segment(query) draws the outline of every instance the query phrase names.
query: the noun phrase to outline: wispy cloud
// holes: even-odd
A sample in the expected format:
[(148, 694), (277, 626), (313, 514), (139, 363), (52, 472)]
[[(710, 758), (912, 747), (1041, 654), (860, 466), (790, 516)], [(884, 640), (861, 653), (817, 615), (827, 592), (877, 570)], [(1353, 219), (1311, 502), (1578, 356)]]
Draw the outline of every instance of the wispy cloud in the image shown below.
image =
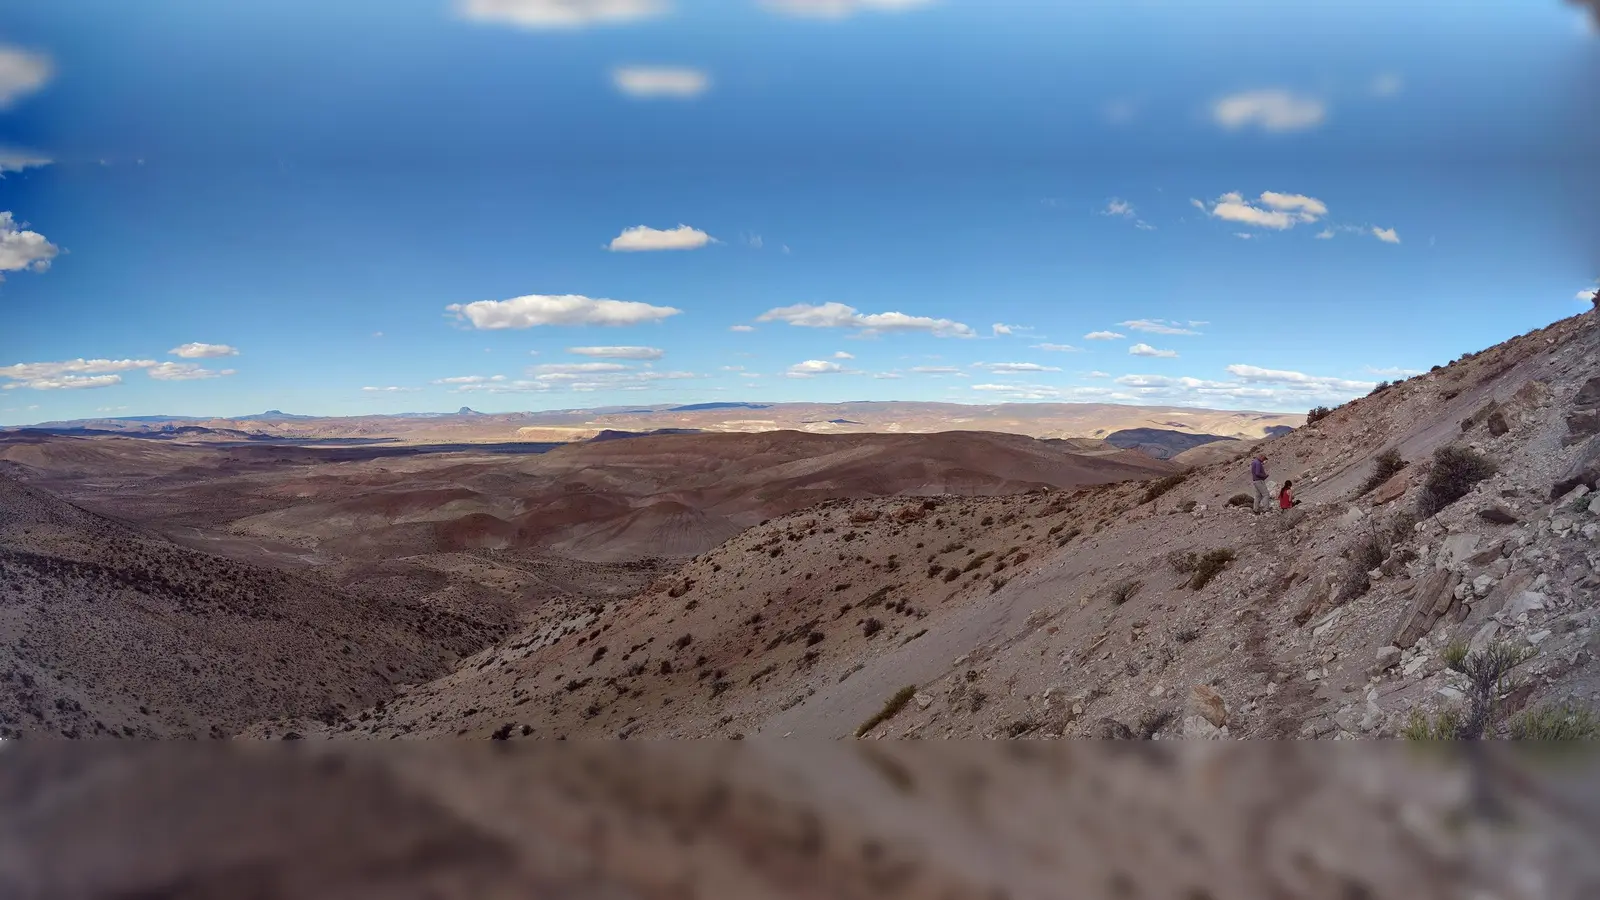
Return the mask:
[(915, 366), (910, 369), (911, 372), (921, 374), (962, 374), (960, 368), (953, 366)]
[(508, 381), (507, 377), (503, 375), (485, 376), (472, 375), (474, 376), (457, 376), (438, 379), (430, 382), (437, 385), (467, 385), (488, 384)]
[(638, 360), (658, 360), (664, 357), (664, 351), (658, 348), (639, 346), (585, 346), (567, 348), (567, 353), (595, 358)]
[(1221, 98), (1212, 105), (1212, 117), (1217, 124), (1228, 130), (1238, 130), (1252, 126), (1268, 132), (1278, 133), (1305, 130), (1319, 126), (1325, 121), (1327, 113), (1326, 105), (1320, 99), (1282, 89), (1263, 89), (1241, 92)]
[(21, 172), (31, 168), (40, 168), (48, 166), (54, 163), (52, 159), (42, 154), (17, 148), (0, 147), (0, 177), (9, 172)]
[(1371, 230), (1372, 235), (1384, 243), (1398, 244), (1402, 242), (1394, 228), (1385, 229), (1374, 226)]
[(745, 324), (737, 324), (729, 327), (729, 331), (740, 333), (748, 333), (756, 331), (756, 327)]
[(1390, 98), (1396, 96), (1404, 90), (1404, 78), (1397, 73), (1384, 73), (1375, 77), (1371, 83), (1369, 89), (1374, 96), (1382, 98)]
[(1031, 348), (1051, 352), (1082, 352), (1082, 349), (1071, 345), (1052, 343), (1042, 343), (1031, 345)]
[(201, 380), (229, 376), (237, 373), (235, 369), (212, 370), (193, 363), (162, 362), (148, 369), (149, 378), (165, 381), (178, 381)]
[(798, 17), (832, 19), (842, 19), (864, 12), (901, 12), (932, 5), (936, 0), (763, 0), (762, 5), (781, 14)]
[(458, 0), (456, 6), (459, 14), (469, 20), (534, 29), (572, 29), (607, 24), (617, 24), (664, 15), (672, 9), (667, 0)]
[(898, 312), (863, 314), (852, 307), (834, 301), (820, 305), (802, 304), (772, 309), (758, 317), (757, 321), (765, 322), (769, 321), (784, 322), (792, 326), (820, 328), (857, 328), (862, 335), (874, 335), (891, 333), (923, 333), (938, 337), (976, 337), (972, 327), (948, 319), (914, 316)]
[(1061, 402), (1106, 400), (1117, 399), (1117, 392), (1109, 388), (1080, 386), (1058, 386), (1022, 383), (980, 383), (970, 385), (969, 390), (995, 395), (1002, 401), (1021, 402)]
[(59, 254), (60, 248), (49, 241), (40, 233), (29, 230), (26, 222), (18, 222), (11, 211), (0, 211), (0, 281), (6, 272), (24, 271), (41, 272), (48, 270), (52, 260)]
[(842, 360), (851, 360), (856, 358), (853, 354), (843, 351), (837, 351), (832, 356), (833, 359)]
[(1062, 370), (1058, 367), (1049, 366), (1028, 362), (1015, 362), (993, 363), (979, 362), (973, 364), (973, 368), (979, 368), (997, 374), (1012, 374), (1050, 372), (1058, 372)]
[(1033, 327), (1012, 324), (994, 323), (991, 327), (993, 336), (1016, 336), (1033, 331)]
[(364, 392), (377, 393), (410, 393), (419, 392), (421, 388), (398, 386), (365, 386), (360, 389)]
[(1156, 358), (1176, 358), (1180, 355), (1174, 350), (1156, 348), (1144, 343), (1138, 343), (1128, 348), (1129, 355)]
[(1175, 405), (1237, 406), (1259, 409), (1303, 409), (1320, 402), (1340, 402), (1369, 392), (1374, 386), (1373, 382), (1310, 375), (1294, 371), (1274, 370), (1245, 365), (1231, 365), (1227, 371), (1236, 377), (1232, 381), (1140, 374), (1125, 375), (1115, 379), (1115, 383), (1141, 403), (1171, 403)]
[(591, 298), (579, 295), (527, 295), (502, 301), (477, 301), (466, 304), (452, 304), (445, 309), (480, 330), (523, 329), (532, 327), (593, 325), (606, 326), (625, 326), (657, 321), (682, 313), (679, 309), (638, 302)]
[(613, 83), (617, 89), (628, 96), (644, 99), (662, 98), (675, 99), (690, 99), (699, 96), (709, 89), (711, 83), (710, 78), (704, 71), (685, 67), (627, 66), (614, 69), (612, 73)]
[(1397, 367), (1376, 368), (1372, 367), (1366, 367), (1366, 371), (1370, 374), (1384, 377), (1395, 378), (1408, 378), (1417, 375), (1422, 374), (1420, 370), (1416, 370)]
[(1117, 323), (1121, 326), (1140, 332), (1165, 335), (1199, 335), (1200, 333), (1175, 321), (1160, 319), (1137, 319)]
[(18, 100), (43, 88), (54, 75), (54, 65), (48, 55), (12, 46), (0, 46), (0, 109), (9, 108)]
[(675, 228), (662, 230), (643, 225), (626, 228), (608, 244), (608, 249), (614, 252), (638, 252), (700, 249), (715, 241), (707, 232), (681, 224)]
[(1112, 198), (1101, 212), (1102, 215), (1130, 220), (1139, 230), (1156, 230), (1155, 227), (1137, 216), (1136, 210), (1132, 204), (1118, 198)]
[(1101, 341), (1118, 340), (1125, 339), (1126, 335), (1112, 331), (1094, 331), (1084, 335), (1084, 339), (1089, 340)]

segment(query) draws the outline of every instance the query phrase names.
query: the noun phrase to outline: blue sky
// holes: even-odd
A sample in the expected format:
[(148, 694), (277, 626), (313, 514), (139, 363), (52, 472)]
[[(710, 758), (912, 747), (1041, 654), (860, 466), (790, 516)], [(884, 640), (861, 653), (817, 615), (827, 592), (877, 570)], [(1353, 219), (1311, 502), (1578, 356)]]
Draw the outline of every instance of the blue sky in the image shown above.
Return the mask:
[(11, 0), (0, 18), (0, 425), (102, 415), (243, 415), (269, 408), (328, 416), (470, 407), (490, 411), (735, 400), (1112, 401), (1294, 411), (1363, 394), (1372, 382), (1446, 361), (1588, 307), (1577, 295), (1600, 275), (1594, 209), (1600, 208), (1600, 39), (1576, 4), (1514, 0), (1471, 3), (869, 0), (441, 0), (240, 2)]

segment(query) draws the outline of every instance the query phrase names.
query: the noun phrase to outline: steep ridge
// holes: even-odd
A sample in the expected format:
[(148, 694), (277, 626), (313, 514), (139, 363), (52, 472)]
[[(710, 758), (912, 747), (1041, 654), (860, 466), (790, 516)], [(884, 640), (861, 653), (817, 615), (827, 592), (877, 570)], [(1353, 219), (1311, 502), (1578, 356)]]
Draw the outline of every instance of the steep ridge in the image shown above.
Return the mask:
[[(870, 735), (1025, 735), (1356, 736), (1397, 734), (1418, 718), (1470, 712), (1472, 686), (1442, 650), (1454, 640), (1475, 651), (1507, 649), (1520, 659), (1494, 701), (1489, 733), (1505, 733), (1518, 712), (1567, 701), (1593, 706), (1600, 686), (1592, 647), (1600, 582), (1600, 504), (1585, 496), (1600, 479), (1600, 446), (1589, 406), (1600, 406), (1600, 332), (1593, 313), (1567, 319), (1350, 403), (1310, 427), (1260, 443), (1274, 478), (1293, 478), (1302, 506), (1258, 516), (1228, 501), (1250, 487), (1241, 457), (1196, 469), (1181, 480), (990, 498), (867, 499), (830, 503), (772, 520), (695, 559), (640, 597), (532, 631), (402, 698), (358, 733), (485, 733), (510, 725), (530, 735), (851, 735), (906, 687), (890, 723), (862, 729)], [(1495, 471), (1437, 510), (1425, 500), (1456, 463), (1433, 457), (1443, 447), (1483, 457)], [(1399, 474), (1364, 491), (1380, 453), (1393, 449), (1406, 464)], [(1189, 569), (1210, 551), (1220, 551), (1204, 584)]]

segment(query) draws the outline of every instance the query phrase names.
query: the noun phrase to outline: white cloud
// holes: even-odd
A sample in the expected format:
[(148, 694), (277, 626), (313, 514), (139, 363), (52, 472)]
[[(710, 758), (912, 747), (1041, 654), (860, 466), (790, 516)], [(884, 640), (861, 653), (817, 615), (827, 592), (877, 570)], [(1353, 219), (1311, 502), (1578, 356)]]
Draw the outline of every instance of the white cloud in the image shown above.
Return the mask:
[(1395, 229), (1384, 229), (1374, 226), (1371, 230), (1372, 235), (1381, 241), (1386, 243), (1399, 244), (1401, 241)]
[(613, 70), (612, 77), (615, 87), (623, 93), (636, 98), (662, 98), (687, 99), (699, 96), (710, 87), (710, 77), (704, 72), (693, 68), (672, 67), (628, 66)]
[(874, 373), (872, 377), (875, 379), (889, 380), (896, 379), (903, 379), (902, 375), (896, 372), (880, 372), (878, 373)]
[(765, 377), (761, 374), (744, 372), (739, 374), (741, 378), (757, 379)]
[(926, 374), (960, 374), (960, 369), (953, 366), (917, 366), (910, 369), (913, 373)]
[(754, 326), (742, 324), (729, 326), (729, 331), (740, 333), (749, 333), (757, 330)]
[(994, 323), (991, 327), (993, 336), (1012, 336), (1015, 326), (1009, 325), (1001, 323)]
[(566, 348), (568, 353), (594, 358), (640, 360), (658, 360), (664, 357), (664, 351), (658, 348), (639, 346), (586, 346)]
[(1369, 390), (1375, 385), (1371, 382), (1357, 381), (1310, 375), (1294, 371), (1268, 369), (1247, 365), (1236, 364), (1227, 366), (1227, 371), (1244, 381), (1249, 383), (1294, 385), (1357, 393)]
[(1035, 349), (1051, 352), (1082, 352), (1080, 348), (1071, 345), (1051, 343), (1041, 343), (1030, 346)]
[(535, 29), (571, 29), (603, 24), (614, 24), (659, 16), (668, 12), (672, 6), (665, 0), (458, 0), (457, 9), (460, 15), (471, 20)]
[(854, 355), (844, 351), (837, 351), (832, 356), (833, 359), (848, 360), (855, 359)]
[(1046, 385), (1013, 383), (1013, 384), (984, 383), (971, 385), (970, 390), (1000, 395), (999, 400), (1019, 402), (1074, 401), (1115, 399), (1115, 392), (1108, 388), (1094, 387), (1063, 387)]
[(1126, 335), (1111, 331), (1097, 331), (1084, 334), (1084, 339), (1101, 341), (1126, 339)]
[(156, 360), (136, 359), (79, 359), (59, 362), (21, 363), (0, 367), (0, 377), (9, 380), (3, 387), (8, 390), (23, 388), (39, 390), (58, 390), (106, 387), (121, 383), (121, 377), (118, 373), (142, 369), (148, 370), (160, 365)]
[(1142, 375), (1125, 375), (1115, 379), (1115, 383), (1123, 386), (1140, 388), (1169, 387), (1178, 383), (1176, 379), (1164, 376)]
[(1102, 214), (1110, 216), (1115, 216), (1127, 218), (1132, 218), (1136, 215), (1134, 207), (1130, 204), (1117, 198), (1113, 198), (1108, 203)]
[(939, 337), (975, 337), (975, 332), (969, 326), (947, 319), (912, 316), (897, 312), (862, 314), (854, 308), (835, 302), (819, 305), (802, 304), (772, 309), (758, 317), (757, 321), (781, 321), (794, 326), (828, 328), (856, 328), (865, 336), (886, 333), (924, 333)]
[(1118, 324), (1136, 331), (1165, 335), (1199, 335), (1197, 331), (1184, 327), (1178, 322), (1160, 319), (1140, 319), (1122, 322)]
[(708, 233), (680, 223), (677, 228), (662, 230), (643, 225), (626, 228), (608, 244), (608, 249), (614, 252), (630, 252), (684, 250), (699, 249), (715, 241)]
[(1109, 378), (1110, 374), (1106, 372), (1096, 370), (1085, 373), (1084, 377), (1098, 379)]
[(398, 393), (409, 393), (421, 391), (421, 388), (396, 386), (364, 386), (361, 390), (365, 392)]
[(658, 321), (682, 312), (675, 308), (649, 305), (641, 302), (594, 299), (579, 295), (527, 295), (503, 301), (477, 301), (466, 304), (453, 304), (445, 308), (459, 319), (469, 321), (474, 328), (486, 330), (517, 329), (544, 326), (573, 326), (584, 325), (623, 326)]
[(26, 223), (17, 222), (11, 211), (0, 211), (0, 281), (6, 272), (19, 271), (43, 272), (48, 269), (52, 260), (59, 254), (60, 248), (50, 242), (41, 234), (28, 229)]
[(1376, 368), (1367, 366), (1366, 371), (1371, 374), (1391, 378), (1407, 378), (1421, 374), (1421, 370), (1415, 370), (1397, 367)]
[(1384, 73), (1375, 77), (1371, 83), (1370, 88), (1373, 95), (1382, 98), (1397, 96), (1404, 88), (1404, 78), (1397, 73)]
[(0, 177), (9, 172), (21, 172), (27, 169), (44, 167), (52, 164), (53, 160), (48, 157), (33, 152), (15, 148), (0, 147)]
[(1326, 106), (1321, 100), (1282, 89), (1264, 89), (1237, 93), (1216, 101), (1212, 108), (1213, 117), (1217, 124), (1231, 131), (1253, 126), (1269, 132), (1287, 132), (1308, 129), (1322, 124), (1326, 117)]
[(50, 58), (46, 55), (8, 46), (0, 46), (0, 109), (7, 109), (17, 100), (42, 88), (54, 75), (54, 67)]
[(96, 409), (96, 412), (105, 413), (110, 413), (128, 410), (129, 406), (112, 406), (110, 407), (101, 407)]
[(483, 376), (459, 376), (436, 379), (430, 383), (440, 385), (460, 385), (483, 384), (502, 382), (507, 380), (505, 375)]
[(537, 380), (569, 380), (598, 373), (608, 373), (629, 371), (630, 367), (617, 363), (594, 362), (593, 363), (545, 364), (528, 369), (530, 374), (536, 373)]
[(212, 344), (196, 342), (191, 342), (169, 350), (168, 354), (188, 359), (215, 358), (237, 356), (239, 352), (236, 348), (223, 344)]
[(1144, 343), (1138, 343), (1128, 348), (1128, 353), (1135, 356), (1159, 358), (1177, 358), (1179, 355), (1177, 351), (1171, 350), (1158, 349)]
[(806, 360), (789, 367), (785, 374), (789, 377), (796, 378), (809, 378), (817, 375), (832, 374), (843, 374), (848, 371), (838, 364), (830, 361), (818, 360)]
[(1280, 230), (1287, 230), (1299, 224), (1314, 223), (1327, 213), (1327, 205), (1316, 198), (1303, 195), (1278, 193), (1268, 191), (1259, 196), (1260, 206), (1251, 205), (1238, 191), (1225, 194), (1207, 208), (1203, 202), (1196, 200), (1191, 201), (1213, 218), (1255, 226)]
[(993, 373), (999, 374), (1053, 372), (1060, 372), (1061, 368), (1032, 363), (1022, 362), (1000, 363), (988, 363), (981, 362), (972, 364), (974, 368), (981, 368)]
[(153, 379), (167, 381), (181, 381), (209, 379), (237, 374), (234, 369), (211, 370), (194, 363), (184, 363), (162, 362), (150, 367), (146, 373)]
[(839, 19), (846, 18), (865, 11), (884, 12), (900, 12), (931, 5), (935, 0), (763, 0), (763, 5), (776, 12), (797, 17)]
[(1592, 300), (1600, 289), (1600, 282), (1597, 282), (1595, 287), (1587, 288), (1581, 290), (1576, 293), (1574, 297), (1575, 300), (1588, 302)]
[(1317, 234), (1315, 238), (1325, 240), (1332, 239), (1335, 235), (1333, 228), (1327, 228)]
[(720, 367), (721, 371), (730, 372), (741, 372), (745, 371), (745, 367), (741, 366), (725, 365)]

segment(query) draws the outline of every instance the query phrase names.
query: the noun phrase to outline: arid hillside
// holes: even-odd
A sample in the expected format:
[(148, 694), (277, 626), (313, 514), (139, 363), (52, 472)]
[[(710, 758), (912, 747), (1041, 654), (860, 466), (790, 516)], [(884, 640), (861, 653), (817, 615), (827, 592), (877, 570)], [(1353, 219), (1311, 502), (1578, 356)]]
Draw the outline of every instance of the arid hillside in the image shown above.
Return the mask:
[(1540, 721), (1590, 721), (1600, 689), (1593, 642), (1600, 594), (1600, 502), (1588, 496), (1600, 478), (1600, 331), (1589, 314), (1568, 319), (1352, 402), (1303, 430), (1262, 443), (1274, 484), (1292, 478), (1300, 507), (1255, 515), (1235, 497), (1250, 490), (1242, 456), (1161, 481), (988, 498), (865, 499), (830, 503), (771, 520), (696, 558), (637, 598), (527, 632), (388, 705), (381, 715), (336, 727), (358, 733), (565, 736), (1080, 736), (1364, 736), (1457, 725), (1482, 713), (1487, 734), (1520, 734)]

